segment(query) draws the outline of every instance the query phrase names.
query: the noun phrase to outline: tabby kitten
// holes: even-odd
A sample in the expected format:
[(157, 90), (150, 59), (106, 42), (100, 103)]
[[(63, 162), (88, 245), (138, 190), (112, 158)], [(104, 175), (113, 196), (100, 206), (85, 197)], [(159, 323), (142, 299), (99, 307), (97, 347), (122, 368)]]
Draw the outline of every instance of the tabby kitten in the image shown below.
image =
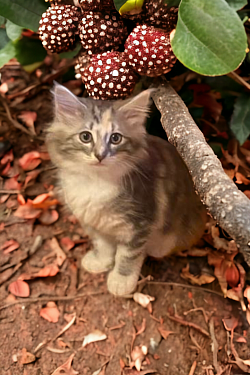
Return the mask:
[(54, 89), (55, 109), (54, 121), (48, 130), (47, 143), (51, 159), (58, 168), (59, 178), (65, 197), (65, 201), (92, 239), (93, 247), (82, 259), (82, 265), (85, 270), (95, 273), (110, 271), (107, 282), (109, 291), (116, 295), (126, 295), (134, 291), (144, 259), (148, 255), (159, 258), (169, 254), (174, 251), (188, 248), (198, 240), (203, 233), (206, 213), (204, 208), (195, 192), (188, 170), (175, 148), (164, 140), (147, 134), (144, 125), (150, 105), (150, 90), (144, 91), (135, 97), (122, 101), (100, 101), (89, 98), (78, 98), (64, 87), (56, 84)]

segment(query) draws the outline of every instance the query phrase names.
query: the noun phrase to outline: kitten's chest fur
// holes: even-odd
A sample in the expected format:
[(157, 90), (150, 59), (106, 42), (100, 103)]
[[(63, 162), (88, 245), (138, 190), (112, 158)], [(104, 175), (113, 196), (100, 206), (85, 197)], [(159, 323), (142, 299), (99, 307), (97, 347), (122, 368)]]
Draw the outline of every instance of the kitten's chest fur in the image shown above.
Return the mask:
[(99, 178), (97, 175), (91, 176), (68, 175), (61, 173), (61, 181), (63, 188), (66, 202), (75, 215), (80, 221), (82, 225), (91, 227), (103, 233), (108, 235), (114, 231), (121, 231), (125, 229), (124, 217), (114, 209), (114, 204), (120, 192), (119, 184), (114, 183), (108, 179)]

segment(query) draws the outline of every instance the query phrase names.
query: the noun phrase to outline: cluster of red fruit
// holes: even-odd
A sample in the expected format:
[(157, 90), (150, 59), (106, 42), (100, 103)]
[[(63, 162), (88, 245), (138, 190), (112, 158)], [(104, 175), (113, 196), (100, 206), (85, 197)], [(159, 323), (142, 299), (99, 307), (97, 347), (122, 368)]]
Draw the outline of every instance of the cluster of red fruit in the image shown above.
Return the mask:
[[(74, 0), (74, 5), (62, 4), (63, 0), (49, 0), (52, 4), (42, 16), (39, 28), (40, 38), (45, 49), (53, 53), (61, 53), (74, 48), (77, 34), (80, 38), (82, 49), (77, 62), (76, 71), (83, 81), (90, 96), (96, 99), (121, 99), (130, 95), (140, 75), (157, 76), (164, 74), (172, 68), (176, 60), (171, 48), (170, 39), (170, 33), (175, 27), (177, 19), (177, 8), (168, 8), (163, 0), (144, 0), (143, 9), (139, 14), (123, 17), (130, 18), (137, 24), (129, 35), (124, 20), (115, 9), (113, 0)], [(119, 51), (124, 44), (123, 53)]]

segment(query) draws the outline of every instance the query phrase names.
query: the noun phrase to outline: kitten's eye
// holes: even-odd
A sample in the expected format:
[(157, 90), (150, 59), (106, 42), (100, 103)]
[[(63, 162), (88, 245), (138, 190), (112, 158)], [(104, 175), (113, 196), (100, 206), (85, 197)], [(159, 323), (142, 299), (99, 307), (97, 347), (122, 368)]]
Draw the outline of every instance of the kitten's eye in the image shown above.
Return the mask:
[(79, 134), (79, 136), (80, 140), (84, 143), (90, 143), (92, 140), (92, 134), (88, 131), (83, 131), (83, 132)]
[(110, 138), (110, 141), (111, 143), (116, 145), (121, 143), (122, 139), (123, 138), (121, 134), (117, 133), (113, 133)]

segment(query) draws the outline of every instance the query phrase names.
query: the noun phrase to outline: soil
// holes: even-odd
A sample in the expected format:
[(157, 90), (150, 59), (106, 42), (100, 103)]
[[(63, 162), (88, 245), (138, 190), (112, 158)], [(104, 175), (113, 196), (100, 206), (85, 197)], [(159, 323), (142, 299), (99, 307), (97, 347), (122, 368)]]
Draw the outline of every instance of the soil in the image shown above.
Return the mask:
[[(181, 278), (181, 270), (188, 264), (199, 271), (204, 264), (208, 267), (206, 258), (174, 256), (160, 261), (146, 259), (137, 291), (155, 298), (146, 309), (131, 298), (117, 298), (107, 292), (106, 281), (106, 274), (92, 275), (81, 269), (80, 264), (81, 258), (91, 245), (77, 222), (62, 205), (55, 206), (59, 213), (59, 219), (50, 225), (42, 225), (38, 219), (22, 219), (13, 215), (19, 205), (16, 194), (9, 192), (9, 198), (1, 204), (0, 221), (5, 224), (1, 226), (0, 237), (0, 245), (13, 238), (21, 246), (16, 250), (8, 254), (1, 253), (0, 266), (0, 350), (1, 354), (0, 375), (41, 375), (54, 374), (107, 375), (134, 375), (138, 374), (175, 375), (189, 375), (236, 374), (250, 373), (249, 367), (236, 360), (235, 351), (242, 360), (250, 360), (250, 329), (239, 302), (224, 298), (217, 281), (205, 286), (193, 286)], [(44, 126), (51, 118), (51, 103), (47, 86), (31, 96), (17, 97), (11, 104), (11, 111), (14, 117), (18, 111), (35, 111), (38, 115), (35, 128), (37, 136), (30, 136), (17, 129), (8, 121), (3, 124), (6, 128), (1, 140), (9, 139), (16, 160), (29, 151), (45, 152), (44, 139)], [(59, 267), (59, 271), (55, 276), (39, 277), (27, 281), (30, 288), (30, 294), (27, 298), (15, 297), (8, 290), (10, 284), (24, 274), (31, 275), (54, 261), (55, 257), (49, 239), (56, 238), (60, 244), (60, 240), (67, 237), (74, 241), (74, 249), (64, 251), (65, 259)], [(38, 177), (21, 192), (26, 199), (33, 199), (39, 195), (51, 191), (56, 184), (56, 171), (48, 160), (43, 160), (40, 166), (42, 170)], [(55, 302), (59, 312), (58, 322), (50, 322), (40, 315), (41, 311), (49, 302)], [(85, 336), (98, 330), (107, 336), (105, 340), (91, 343), (83, 348), (82, 344)], [(132, 360), (136, 350), (140, 351), (141, 346), (146, 346), (147, 354), (143, 355), (140, 371), (136, 370)], [(42, 242), (33, 255), (28, 254), (38, 236), (41, 236)], [(223, 319), (229, 324), (235, 324), (232, 346), (232, 332), (225, 330)], [(73, 355), (72, 365), (61, 367)], [(59, 333), (66, 327), (65, 333)], [(69, 322), (74, 323), (67, 328)]]

